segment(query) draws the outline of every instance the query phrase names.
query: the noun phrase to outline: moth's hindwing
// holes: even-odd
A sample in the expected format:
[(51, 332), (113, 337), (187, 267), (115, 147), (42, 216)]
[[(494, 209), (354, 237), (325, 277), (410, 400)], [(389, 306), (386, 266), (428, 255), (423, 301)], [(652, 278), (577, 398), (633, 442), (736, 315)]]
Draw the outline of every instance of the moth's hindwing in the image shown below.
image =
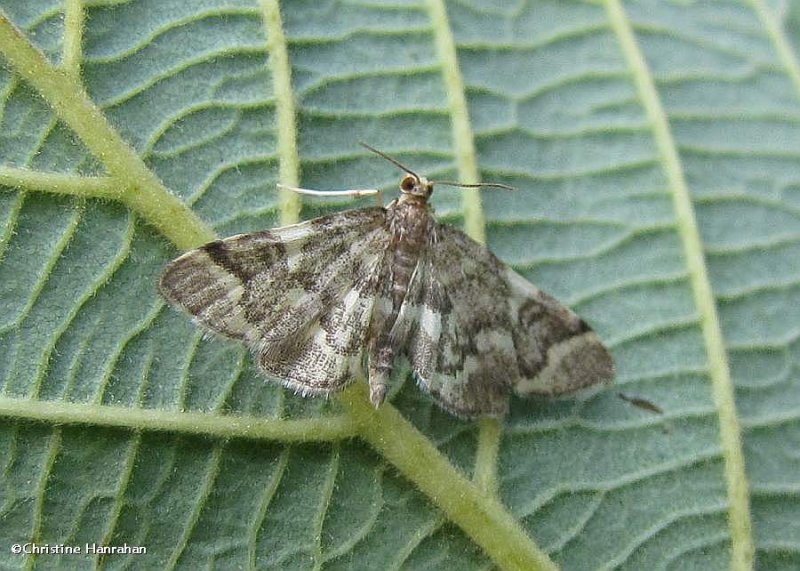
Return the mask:
[(326, 394), (339, 389), (360, 375), (365, 342), (376, 289), (389, 237), (384, 227), (385, 213), (384, 208), (368, 208), (338, 213), (276, 230), (239, 235), (213, 242), (183, 255), (168, 265), (158, 284), (165, 298), (189, 312), (199, 324), (217, 333), (246, 342), (256, 355), (260, 369), (278, 378), (287, 386), (303, 394)]
[(520, 395), (536, 394), (555, 395), (573, 392), (595, 384), (609, 382), (614, 376), (613, 359), (597, 335), (585, 321), (552, 297), (537, 288), (511, 269), (507, 269), (506, 277), (510, 286), (509, 307), (515, 322), (513, 333), (518, 359), (519, 377), (514, 386), (515, 392)]

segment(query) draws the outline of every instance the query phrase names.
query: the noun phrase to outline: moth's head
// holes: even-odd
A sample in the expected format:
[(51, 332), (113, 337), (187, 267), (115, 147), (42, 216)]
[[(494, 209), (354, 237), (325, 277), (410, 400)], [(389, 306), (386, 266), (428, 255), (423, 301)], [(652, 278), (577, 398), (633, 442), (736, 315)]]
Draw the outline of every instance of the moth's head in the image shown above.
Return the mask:
[(433, 191), (433, 183), (429, 181), (425, 177), (421, 177), (416, 175), (408, 174), (400, 181), (400, 191), (405, 194), (422, 197), (426, 199), (430, 197)]

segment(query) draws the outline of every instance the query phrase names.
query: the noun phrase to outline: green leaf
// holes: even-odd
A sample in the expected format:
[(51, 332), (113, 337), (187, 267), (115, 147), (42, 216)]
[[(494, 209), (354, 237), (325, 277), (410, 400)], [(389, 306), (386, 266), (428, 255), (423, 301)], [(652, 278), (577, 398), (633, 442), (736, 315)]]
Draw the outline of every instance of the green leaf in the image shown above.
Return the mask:
[[(800, 186), (796, 152), (800, 138), (798, 4), (620, 2), (391, 2), (209, 1), (65, 2), (1, 0), (0, 185), (0, 401), (3, 499), (0, 520), (3, 550), (15, 543), (145, 545), (148, 554), (5, 555), (6, 567), (250, 568), (549, 568), (552, 560), (564, 569), (794, 569), (800, 566), (797, 435), (800, 424)], [(275, 191), (276, 181), (313, 188), (395, 188), (397, 169), (363, 151), (356, 143), (364, 140), (432, 177), (513, 184), (519, 192), (437, 190), (434, 201), (440, 219), (462, 226), (526, 276), (579, 311), (612, 347), (619, 368), (615, 387), (571, 398), (516, 400), (504, 423), (459, 421), (440, 411), (399, 373), (391, 405), (372, 411), (361, 384), (334, 401), (300, 399), (259, 377), (242, 347), (204, 335), (159, 299), (154, 284), (166, 260), (215, 236), (256, 230), (367, 202), (300, 201)], [(657, 415), (617, 398), (617, 392), (655, 402), (665, 413)]]

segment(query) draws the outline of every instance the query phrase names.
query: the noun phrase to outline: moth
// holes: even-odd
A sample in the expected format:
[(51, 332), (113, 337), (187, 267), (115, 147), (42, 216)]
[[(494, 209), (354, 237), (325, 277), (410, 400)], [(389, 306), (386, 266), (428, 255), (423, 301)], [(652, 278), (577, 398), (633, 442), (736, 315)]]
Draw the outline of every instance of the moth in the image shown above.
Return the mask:
[[(486, 248), (455, 227), (437, 222), (429, 203), (435, 184), (507, 187), (495, 183), (472, 185), (431, 181), (370, 146), (363, 145), (405, 171), (398, 198), (387, 205), (343, 211), (285, 227), (229, 237), (185, 253), (167, 265), (159, 284), (162, 295), (172, 304), (190, 313), (198, 324), (215, 333), (244, 342), (251, 349), (259, 369), (301, 395), (330, 395), (367, 374), (371, 401), (377, 408), (385, 400), (389, 378), (397, 359), (406, 357), (419, 387), (430, 394), (442, 408), (460, 417), (505, 415), (512, 393), (558, 395), (612, 379), (614, 361), (594, 331), (581, 318), (508, 267)], [(379, 191), (337, 191), (361, 195)], [(293, 188), (298, 192), (326, 193)]]

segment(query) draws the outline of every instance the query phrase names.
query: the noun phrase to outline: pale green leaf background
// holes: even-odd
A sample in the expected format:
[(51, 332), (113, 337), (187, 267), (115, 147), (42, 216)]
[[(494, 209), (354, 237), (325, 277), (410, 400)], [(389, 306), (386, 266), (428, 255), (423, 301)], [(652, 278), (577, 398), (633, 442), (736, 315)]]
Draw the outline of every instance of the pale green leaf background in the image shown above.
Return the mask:
[[(519, 192), (437, 190), (433, 200), (440, 218), (482, 236), (498, 256), (586, 317), (611, 347), (618, 365), (617, 387), (565, 399), (515, 400), (503, 427), (451, 419), (401, 376), (391, 402), (456, 468), (479, 483), (462, 501), (469, 512), (472, 497), (498, 498), (525, 532), (563, 569), (749, 569), (773, 570), (800, 569), (800, 61), (800, 4), (786, 1), (645, 2), (435, 1), (285, 1), (278, 8), (269, 0), (155, 0), (109, 1), (1, 0), (0, 7), (28, 41), (75, 78), (112, 125), (107, 147), (83, 142), (77, 131), (96, 127), (98, 118), (59, 119), (77, 106), (66, 94), (34, 86), (4, 40), (0, 88), (0, 405), (0, 568), (78, 568), (483, 569), (508, 564), (455, 523), (438, 495), (420, 491), (426, 465), (403, 469), (384, 452), (345, 401), (302, 400), (259, 378), (243, 348), (204, 336), (184, 316), (162, 304), (154, 285), (162, 266), (183, 248), (198, 244), (204, 228), (173, 204), (139, 189), (155, 188), (149, 170), (219, 236), (271, 227), (293, 218), (298, 205), (274, 190), (278, 181), (316, 188), (380, 187), (391, 192), (400, 173), (356, 144), (366, 141), (433, 177), (490, 180), (514, 185)], [(148, 555), (12, 556), (12, 543), (146, 545)], [(299, 217), (359, 205), (314, 200), (303, 202)], [(127, 169), (113, 137), (127, 141), (147, 170)], [(616, 391), (651, 400), (665, 411), (658, 416), (618, 399)], [(507, 532), (488, 520), (483, 527), (490, 544), (501, 544)]]

